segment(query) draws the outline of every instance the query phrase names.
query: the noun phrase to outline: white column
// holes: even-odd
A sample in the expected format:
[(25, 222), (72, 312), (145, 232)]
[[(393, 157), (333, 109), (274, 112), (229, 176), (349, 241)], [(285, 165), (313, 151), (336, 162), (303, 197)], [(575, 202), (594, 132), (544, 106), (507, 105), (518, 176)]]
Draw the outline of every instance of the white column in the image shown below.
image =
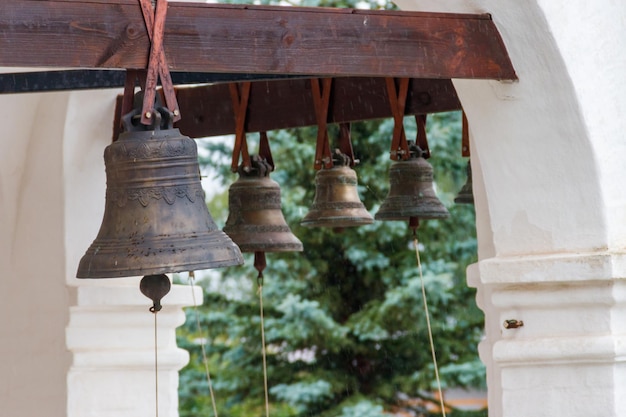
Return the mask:
[[(163, 309), (156, 314), (157, 325), (157, 368), (155, 368), (155, 315), (148, 310), (153, 303), (139, 292), (139, 278), (106, 280), (100, 285), (78, 286), (77, 291), (77, 305), (72, 307), (66, 339), (68, 348), (73, 354), (73, 361), (68, 374), (68, 417), (132, 417), (156, 415), (156, 369), (158, 369), (158, 397), (159, 417), (178, 417), (178, 371), (188, 363), (188, 353), (176, 346), (175, 329), (184, 323), (185, 317), (182, 307), (190, 305), (192, 299), (191, 288), (175, 284), (162, 301)], [(201, 300), (201, 288), (194, 287), (196, 299)]]
[[(623, 279), (614, 279), (626, 275), (626, 258), (624, 254), (595, 253), (530, 257), (521, 257), (504, 260), (494, 258), (480, 263), (480, 280), (490, 290), (487, 310), (500, 324), (500, 335), (492, 346), (492, 361), (501, 371), (502, 399), (505, 417), (590, 416), (616, 417), (626, 415), (626, 402), (623, 395), (626, 378), (626, 335), (625, 330), (626, 286)], [(507, 330), (501, 323), (512, 319), (523, 321), (523, 327)]]

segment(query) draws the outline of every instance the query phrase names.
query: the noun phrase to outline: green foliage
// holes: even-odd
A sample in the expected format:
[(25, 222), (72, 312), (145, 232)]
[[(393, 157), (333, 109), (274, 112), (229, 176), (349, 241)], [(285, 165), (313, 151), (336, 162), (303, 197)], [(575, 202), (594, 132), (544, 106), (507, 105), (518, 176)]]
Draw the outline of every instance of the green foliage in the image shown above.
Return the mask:
[[(411, 233), (403, 222), (381, 222), (336, 233), (331, 230), (303, 227), (299, 224), (313, 201), (315, 173), (313, 168), (316, 128), (269, 132), (273, 156), (278, 167), (271, 177), (281, 185), (283, 211), (292, 231), (304, 242), (304, 253), (269, 253), (263, 291), (271, 413), (272, 417), (380, 417), (404, 410), (427, 417), (424, 401), (432, 401), (435, 383), (419, 277)], [(450, 219), (423, 221), (418, 231), (424, 277), (442, 381), (445, 387), (483, 387), (485, 372), (477, 357), (476, 346), (482, 334), (483, 318), (474, 301), (474, 291), (465, 284), (465, 267), (477, 259), (473, 207), (452, 202), (465, 180), (466, 160), (460, 157), (461, 115), (457, 112), (428, 116), (428, 135), (438, 194), (451, 213)], [(246, 266), (210, 273), (201, 283), (205, 290), (204, 304), (199, 308), (202, 334), (196, 332), (194, 309), (189, 310), (186, 324), (178, 331), (178, 344), (191, 353), (190, 363), (180, 374), (180, 416), (185, 417), (213, 415), (199, 341), (204, 340), (220, 417), (264, 416), (264, 399), (259, 308), (256, 279), (251, 256), (246, 256)], [(352, 140), (358, 160), (359, 192), (366, 207), (375, 214), (388, 191), (389, 150), (393, 120), (358, 122), (352, 125)], [(237, 178), (230, 171), (231, 141), (207, 139), (201, 159), (224, 188), (216, 187), (208, 207), (219, 225), (223, 225), (227, 215), (227, 186)], [(396, 9), (392, 2), (380, 0), (284, 0), (280, 3), (298, 6), (353, 7), (376, 9)], [(450, 417), (480, 417), (487, 413), (451, 411)], [(406, 118), (407, 138), (416, 136), (415, 120)], [(248, 135), (249, 149), (257, 149), (258, 138)], [(254, 4), (277, 4), (277, 0), (259, 0)], [(251, 3), (247, 0), (232, 0), (228, 3)], [(336, 126), (330, 126), (331, 138), (336, 134)]]
[[(331, 230), (301, 227), (300, 222), (314, 198), (314, 177), (315, 127), (287, 131), (270, 132), (271, 150), (277, 166), (271, 177), (281, 185), (283, 212), (292, 230), (304, 243), (304, 253), (268, 253), (263, 292), (271, 413), (272, 417), (377, 417), (406, 408), (425, 416), (425, 409), (409, 405), (405, 398), (430, 398), (436, 387), (412, 235), (404, 222), (381, 222), (337, 233)], [(422, 221), (418, 230), (421, 257), (435, 343), (444, 387), (483, 387), (485, 371), (477, 358), (476, 348), (482, 334), (483, 318), (474, 301), (474, 291), (465, 284), (465, 267), (477, 259), (473, 206), (453, 204), (453, 200), (465, 180), (466, 160), (460, 156), (461, 121), (459, 112), (430, 115), (427, 126), (438, 195), (451, 212), (450, 219)], [(259, 416), (264, 414), (260, 321), (256, 279), (251, 257), (246, 254), (246, 265), (217, 272), (200, 281), (205, 290), (204, 305), (199, 308), (203, 335), (196, 334), (194, 310), (189, 310), (187, 324), (179, 330), (179, 345), (191, 352), (191, 362), (180, 374), (180, 416), (184, 417), (213, 415), (198, 341), (204, 338), (220, 417)], [(356, 167), (362, 201), (375, 214), (388, 189), (389, 148), (393, 126), (392, 120), (353, 123), (352, 140), (360, 164)], [(226, 161), (230, 155), (230, 143), (208, 140), (206, 161)], [(214, 198), (221, 203), (211, 205), (212, 214), (220, 224), (226, 217), (226, 190)], [(226, 163), (214, 167), (226, 186), (236, 179)], [(406, 118), (407, 137), (415, 137), (415, 121)], [(256, 149), (257, 138), (249, 134), (249, 149)]]

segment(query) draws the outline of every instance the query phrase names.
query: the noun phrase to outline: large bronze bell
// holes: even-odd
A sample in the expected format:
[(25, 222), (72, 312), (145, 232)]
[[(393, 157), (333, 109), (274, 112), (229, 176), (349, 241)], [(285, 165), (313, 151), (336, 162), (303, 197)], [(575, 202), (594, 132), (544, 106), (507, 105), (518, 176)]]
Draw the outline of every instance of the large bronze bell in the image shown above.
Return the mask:
[(244, 252), (268, 252), (303, 251), (303, 244), (291, 231), (284, 218), (281, 208), (281, 196), (279, 184), (268, 177), (272, 167), (265, 159), (258, 156), (253, 156), (250, 170), (246, 172), (241, 165), (238, 170), (239, 178), (229, 187), (229, 214), (223, 230), (240, 248)]
[(349, 157), (336, 151), (333, 160), (334, 164), (330, 169), (322, 168), (317, 171), (315, 178), (316, 187), (314, 201), (309, 212), (300, 223), (304, 226), (311, 227), (328, 227), (338, 229), (371, 224), (374, 220), (361, 201), (358, 195), (356, 172), (349, 165), (350, 161)]
[[(180, 134), (179, 130), (171, 128), (171, 121), (157, 122), (155, 130), (145, 130), (131, 122), (130, 114), (123, 119), (127, 131), (121, 134), (118, 140), (107, 147), (104, 153), (107, 180), (106, 199), (104, 216), (98, 235), (81, 260), (77, 272), (77, 278), (103, 278), (148, 275), (198, 270), (242, 264), (243, 258), (239, 249), (226, 234), (219, 230), (208, 211), (205, 201), (205, 195), (201, 186), (196, 144), (194, 140)], [(170, 113), (162, 109), (154, 117), (159, 120), (170, 117)]]
[(390, 189), (388, 194), (375, 216), (376, 220), (396, 220), (407, 221), (412, 217), (420, 219), (439, 219), (449, 217), (449, 212), (436, 196), (433, 185), (433, 169), (423, 156), (422, 150), (409, 140), (410, 157), (406, 160), (392, 161), (389, 173)]
[(454, 200), (456, 204), (474, 204), (473, 188), (472, 183), (472, 176), (471, 165), (469, 161), (466, 170), (467, 174), (467, 178), (466, 182), (462, 187), (457, 196)]

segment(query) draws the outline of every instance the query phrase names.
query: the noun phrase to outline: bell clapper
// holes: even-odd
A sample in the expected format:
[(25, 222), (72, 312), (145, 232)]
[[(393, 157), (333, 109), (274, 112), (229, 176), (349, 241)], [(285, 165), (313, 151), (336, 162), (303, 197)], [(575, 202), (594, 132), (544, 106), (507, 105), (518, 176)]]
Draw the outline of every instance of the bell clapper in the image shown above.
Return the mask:
[(149, 309), (154, 315), (154, 342), (155, 364), (155, 415), (158, 417), (159, 406), (158, 399), (159, 395), (158, 384), (158, 360), (157, 313), (163, 308), (159, 301), (170, 291), (171, 285), (169, 278), (164, 274), (157, 275), (148, 275), (143, 277), (140, 283), (140, 292), (153, 301), (153, 306)]
[(140, 292), (153, 301), (153, 305), (150, 309), (151, 312), (156, 313), (163, 309), (159, 301), (170, 291), (171, 285), (169, 278), (164, 274), (157, 275), (148, 275), (143, 277), (140, 283)]

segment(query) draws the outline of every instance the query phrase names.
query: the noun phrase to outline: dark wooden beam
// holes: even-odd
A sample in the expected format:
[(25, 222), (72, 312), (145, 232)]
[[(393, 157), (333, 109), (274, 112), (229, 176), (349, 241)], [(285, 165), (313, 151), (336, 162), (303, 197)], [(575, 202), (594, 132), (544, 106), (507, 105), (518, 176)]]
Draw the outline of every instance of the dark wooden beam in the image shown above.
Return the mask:
[[(250, 132), (269, 131), (278, 129), (303, 127), (316, 124), (314, 108), (309, 79), (293, 79), (277, 81), (257, 81), (252, 83), (248, 107), (245, 131)], [(176, 124), (183, 134), (195, 138), (235, 133), (235, 121), (228, 83), (202, 86), (177, 88), (177, 98), (183, 119)], [(354, 122), (362, 120), (386, 118), (392, 116), (384, 78), (359, 78), (346, 77), (334, 79), (330, 101), (328, 123)], [(410, 115), (459, 110), (461, 106), (451, 80), (412, 79), (410, 83), (405, 114)], [(118, 100), (117, 114), (122, 100)]]
[[(171, 71), (282, 74), (314, 74), (322, 76), (386, 76), (445, 79), (455, 78), (516, 79), (515, 73), (498, 31), (489, 15), (472, 15), (320, 8), (254, 6), (171, 2), (168, 7), (164, 39), (164, 48)], [(0, 66), (84, 68), (146, 68), (150, 45), (138, 2), (134, 0), (12, 0), (0, 2)]]

